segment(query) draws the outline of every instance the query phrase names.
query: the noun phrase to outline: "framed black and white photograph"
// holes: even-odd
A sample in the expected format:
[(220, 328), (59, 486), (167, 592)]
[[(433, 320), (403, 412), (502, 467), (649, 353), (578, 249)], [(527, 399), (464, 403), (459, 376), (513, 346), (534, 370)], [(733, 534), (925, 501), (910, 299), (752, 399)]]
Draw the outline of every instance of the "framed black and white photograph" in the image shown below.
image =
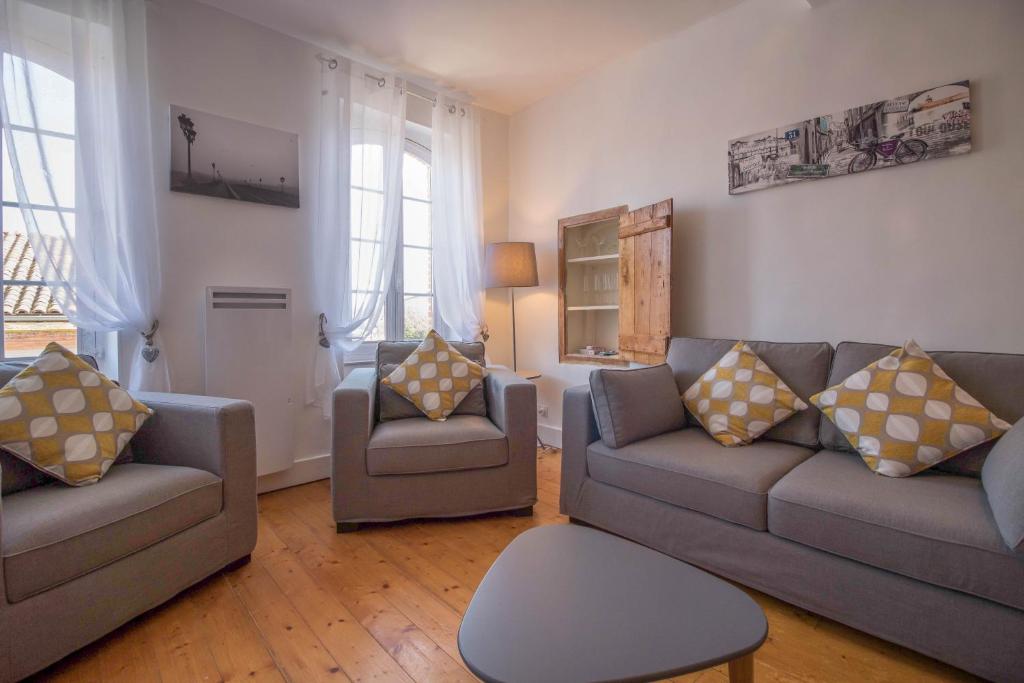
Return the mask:
[(178, 106), (170, 106), (171, 161), (170, 187), (172, 191), (293, 208), (299, 208), (298, 135)]
[(794, 182), (844, 175), (967, 153), (971, 150), (971, 102), (969, 81), (961, 81), (819, 116), (729, 141), (729, 194), (738, 194)]

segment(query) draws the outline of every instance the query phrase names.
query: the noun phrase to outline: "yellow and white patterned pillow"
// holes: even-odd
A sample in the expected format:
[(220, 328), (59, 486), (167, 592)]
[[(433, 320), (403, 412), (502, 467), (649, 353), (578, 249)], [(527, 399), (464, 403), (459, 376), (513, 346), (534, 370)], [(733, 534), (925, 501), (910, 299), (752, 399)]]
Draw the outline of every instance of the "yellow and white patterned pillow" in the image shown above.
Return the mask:
[(810, 399), (842, 432), (873, 471), (891, 477), (911, 476), (977, 445), (996, 438), (1009, 429), (1010, 425), (993, 414), (951, 379), (933, 359), (913, 340), (908, 340), (904, 346)]
[(397, 368), (381, 381), (410, 401), (431, 420), (443, 421), (449, 416), (472, 389), (481, 384), (485, 375), (484, 368), (461, 354), (441, 338), (435, 330), (431, 330), (423, 341)]
[(83, 360), (57, 343), (49, 343), (41, 355), (0, 390), (0, 446), (28, 464), (72, 486), (81, 486), (95, 483), (104, 475), (131, 438), (153, 412)]
[(687, 389), (683, 396), (684, 404), (712, 437), (724, 446), (748, 445), (773, 426), (808, 407), (753, 351), (744, 341), (739, 342)]

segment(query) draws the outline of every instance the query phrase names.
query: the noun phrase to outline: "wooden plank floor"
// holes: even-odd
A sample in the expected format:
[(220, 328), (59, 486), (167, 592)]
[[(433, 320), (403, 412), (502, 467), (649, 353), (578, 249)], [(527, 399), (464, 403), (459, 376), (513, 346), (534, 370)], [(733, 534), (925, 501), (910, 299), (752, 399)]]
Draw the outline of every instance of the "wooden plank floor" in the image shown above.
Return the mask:
[[(259, 543), (250, 565), (215, 576), (38, 675), (39, 680), (84, 682), (195, 681), (473, 681), (458, 655), (456, 637), (461, 617), (479, 581), (499, 552), (518, 534), (531, 526), (567, 523), (557, 510), (560, 452), (551, 449), (538, 454), (539, 501), (532, 520), (502, 515), (463, 520), (418, 522), (373, 526), (354, 534), (336, 535), (331, 515), (327, 480), (260, 496)], [(765, 608), (770, 625), (769, 639), (757, 654), (756, 673), (758, 681), (940, 681), (973, 680), (969, 675), (753, 591), (748, 591)], [(728, 675), (723, 666), (676, 680), (725, 683)]]

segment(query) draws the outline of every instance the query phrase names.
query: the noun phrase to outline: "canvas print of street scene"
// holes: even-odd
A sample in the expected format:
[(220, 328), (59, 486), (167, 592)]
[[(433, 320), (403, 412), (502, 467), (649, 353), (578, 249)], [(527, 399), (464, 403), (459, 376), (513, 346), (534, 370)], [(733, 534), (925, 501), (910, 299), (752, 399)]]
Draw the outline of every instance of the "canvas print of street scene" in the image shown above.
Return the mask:
[(806, 120), (729, 141), (729, 194), (738, 194), (794, 182), (849, 174), (967, 153), (971, 148), (971, 111), (969, 81), (962, 81)]
[(170, 189), (173, 191), (295, 208), (299, 208), (298, 157), (298, 135), (173, 105), (170, 109), (171, 159)]

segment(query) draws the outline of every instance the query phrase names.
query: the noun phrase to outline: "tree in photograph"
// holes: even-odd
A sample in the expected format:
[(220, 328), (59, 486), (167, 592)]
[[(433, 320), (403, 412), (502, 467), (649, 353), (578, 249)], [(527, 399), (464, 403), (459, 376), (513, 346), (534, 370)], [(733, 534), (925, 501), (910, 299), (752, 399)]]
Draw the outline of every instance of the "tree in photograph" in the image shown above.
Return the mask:
[(179, 125), (188, 145), (187, 164), (187, 173), (188, 181), (191, 183), (193, 179), (191, 164), (191, 148), (197, 136), (194, 123), (190, 117), (183, 113), (180, 113), (177, 118)]
[(283, 194), (286, 179), (283, 175), (279, 179), (280, 181), (281, 187), (281, 191)]

